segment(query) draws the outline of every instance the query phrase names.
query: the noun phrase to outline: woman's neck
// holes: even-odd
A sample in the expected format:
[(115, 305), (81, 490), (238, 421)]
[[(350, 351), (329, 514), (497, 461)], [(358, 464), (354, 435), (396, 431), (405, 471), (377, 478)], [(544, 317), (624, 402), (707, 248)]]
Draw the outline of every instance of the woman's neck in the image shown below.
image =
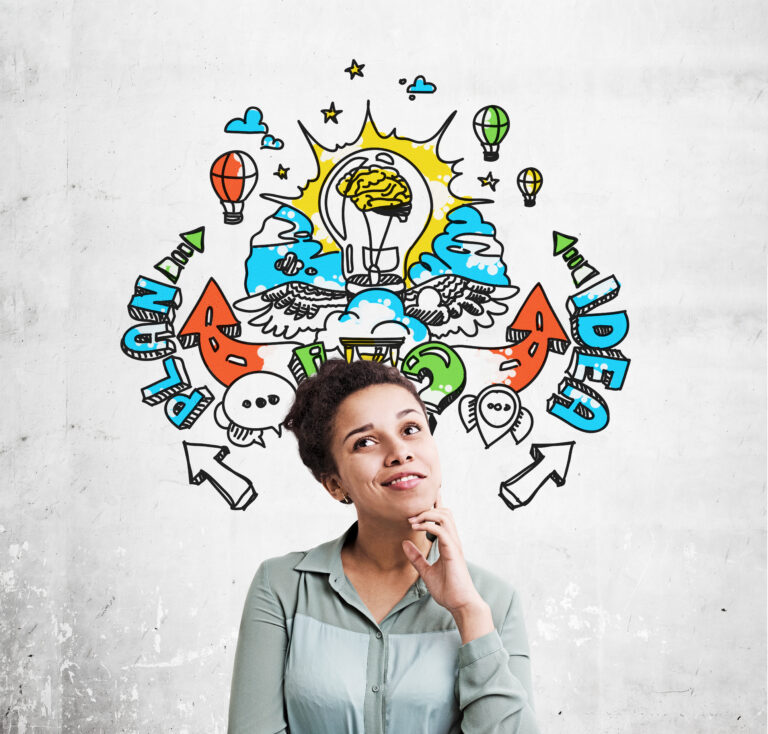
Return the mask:
[[(358, 517), (358, 530), (356, 536), (345, 549), (347, 556), (359, 567), (363, 566), (373, 571), (381, 573), (397, 573), (406, 570), (414, 570), (404, 553), (402, 547), (402, 541), (407, 539), (412, 541), (426, 557), (431, 547), (431, 543), (423, 531), (413, 531), (409, 528), (380, 521), (373, 521)], [(403, 525), (407, 526), (407, 521), (403, 521)]]

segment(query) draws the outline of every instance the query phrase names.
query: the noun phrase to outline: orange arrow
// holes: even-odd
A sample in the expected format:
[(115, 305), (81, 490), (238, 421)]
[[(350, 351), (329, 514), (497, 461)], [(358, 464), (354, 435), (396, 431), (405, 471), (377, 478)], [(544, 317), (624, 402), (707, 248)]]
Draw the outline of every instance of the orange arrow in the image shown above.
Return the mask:
[(235, 337), (241, 334), (241, 325), (215, 280), (211, 278), (178, 335), (183, 348), (199, 347), (204, 364), (214, 378), (227, 387), (242, 375), (263, 370), (264, 359), (259, 352), (267, 345), (236, 341)]
[(519, 392), (532, 383), (543, 367), (550, 350), (562, 355), (569, 345), (570, 341), (553, 310), (541, 285), (537, 283), (526, 299), (507, 331), (507, 339), (511, 342), (510, 346), (488, 349), (489, 353), (502, 358), (498, 366), (499, 371), (508, 373), (502, 378), (493, 381), (505, 384)]

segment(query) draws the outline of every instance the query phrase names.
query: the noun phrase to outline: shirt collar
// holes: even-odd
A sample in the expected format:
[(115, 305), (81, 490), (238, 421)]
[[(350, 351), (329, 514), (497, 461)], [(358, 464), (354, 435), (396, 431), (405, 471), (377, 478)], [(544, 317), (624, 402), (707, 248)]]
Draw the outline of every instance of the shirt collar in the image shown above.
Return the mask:
[[(325, 573), (330, 575), (331, 584), (335, 586), (341, 583), (345, 578), (341, 556), (341, 551), (347, 539), (356, 536), (358, 531), (358, 524), (356, 520), (340, 537), (310, 549), (305, 555), (293, 568), (298, 571)], [(427, 561), (432, 565), (439, 557), (438, 539), (434, 540), (427, 556)], [(420, 577), (417, 582), (417, 587), (422, 595), (426, 592), (426, 586)]]

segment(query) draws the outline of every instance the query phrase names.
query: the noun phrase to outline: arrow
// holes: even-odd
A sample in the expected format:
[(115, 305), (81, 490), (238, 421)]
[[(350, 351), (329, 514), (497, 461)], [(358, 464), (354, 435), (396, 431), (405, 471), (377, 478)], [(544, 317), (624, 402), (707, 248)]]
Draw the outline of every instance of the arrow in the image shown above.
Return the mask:
[[(557, 486), (564, 486), (570, 462), (574, 441), (561, 443), (551, 444), (533, 444), (530, 449), (530, 454), (534, 461), (512, 477), (501, 483), (499, 495), (508, 507), (513, 510), (529, 504), (540, 489), (551, 479)], [(511, 489), (513, 485), (517, 485), (514, 493)]]
[(507, 330), (507, 339), (512, 343), (501, 347), (485, 348), (470, 347), (463, 349), (458, 346), (469, 372), (476, 378), (482, 377), (484, 382), (502, 383), (519, 392), (532, 383), (543, 368), (550, 351), (564, 355), (570, 341), (553, 310), (541, 285), (537, 284), (531, 291)]
[(259, 344), (239, 341), (235, 338), (241, 334), (241, 326), (224, 295), (215, 280), (211, 277), (179, 333), (178, 337), (184, 349), (198, 346), (205, 366), (214, 378), (227, 387), (242, 375), (263, 370), (265, 361), (262, 352), (270, 344)]
[(207, 479), (224, 498), (232, 510), (245, 510), (257, 495), (251, 480), (245, 476), (236, 472), (223, 463), (223, 459), (231, 452), (227, 446), (221, 446), (183, 442), (187, 463), (189, 480), (190, 484), (200, 485)]
[(204, 243), (205, 227), (202, 226), (193, 230), (179, 234), (179, 237), (200, 253), (204, 252), (205, 247)]
[(541, 285), (536, 284), (507, 330), (507, 338), (514, 346), (504, 349), (504, 356), (519, 363), (502, 382), (519, 392), (534, 380), (543, 367), (550, 350), (562, 355), (569, 345), (570, 341), (553, 310)]

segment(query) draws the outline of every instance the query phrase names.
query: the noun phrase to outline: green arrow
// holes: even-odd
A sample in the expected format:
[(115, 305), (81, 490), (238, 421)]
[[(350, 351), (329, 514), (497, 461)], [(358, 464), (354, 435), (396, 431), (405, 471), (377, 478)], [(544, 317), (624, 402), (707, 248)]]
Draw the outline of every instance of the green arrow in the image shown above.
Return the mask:
[(554, 251), (554, 257), (562, 253), (568, 248), (578, 242), (578, 238), (572, 237), (568, 235), (562, 234), (556, 231), (553, 231)]
[(199, 252), (204, 252), (204, 237), (205, 227), (202, 226), (198, 228), (187, 232), (181, 233), (179, 235), (183, 240)]

